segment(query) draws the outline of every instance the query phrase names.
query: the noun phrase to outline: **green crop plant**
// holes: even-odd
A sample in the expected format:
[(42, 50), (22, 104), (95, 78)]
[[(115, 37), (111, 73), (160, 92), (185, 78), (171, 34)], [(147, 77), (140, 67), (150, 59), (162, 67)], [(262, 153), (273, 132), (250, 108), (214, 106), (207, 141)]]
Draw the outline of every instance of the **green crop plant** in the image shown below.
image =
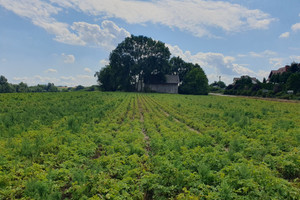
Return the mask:
[(0, 94), (0, 199), (207, 199), (299, 199), (300, 193), (300, 135), (300, 108), (299, 103), (272, 102), (255, 99), (207, 96), (109, 92), (70, 92), (64, 93)]

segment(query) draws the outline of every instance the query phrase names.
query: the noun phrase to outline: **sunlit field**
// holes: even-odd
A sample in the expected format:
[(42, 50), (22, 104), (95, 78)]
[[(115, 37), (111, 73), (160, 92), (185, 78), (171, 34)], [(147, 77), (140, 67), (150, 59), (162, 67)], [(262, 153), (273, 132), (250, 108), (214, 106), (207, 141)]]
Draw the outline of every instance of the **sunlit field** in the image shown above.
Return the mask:
[(77, 92), (68, 93), (0, 94), (0, 199), (170, 199), (300, 199), (300, 104), (231, 97), (130, 93)]

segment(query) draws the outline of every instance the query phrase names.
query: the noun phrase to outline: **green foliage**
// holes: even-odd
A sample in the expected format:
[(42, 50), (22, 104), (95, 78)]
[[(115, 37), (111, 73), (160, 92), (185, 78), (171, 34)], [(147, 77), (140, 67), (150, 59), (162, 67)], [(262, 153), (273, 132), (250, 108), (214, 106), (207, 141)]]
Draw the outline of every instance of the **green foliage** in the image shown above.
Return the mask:
[(183, 79), (182, 85), (179, 88), (179, 93), (186, 94), (205, 95), (209, 94), (208, 93), (208, 80), (203, 70), (200, 66), (196, 64), (195, 67), (190, 70)]
[(0, 93), (18, 93), (37, 92), (58, 92), (58, 88), (52, 83), (48, 83), (47, 85), (40, 85), (28, 87), (28, 85), (27, 84), (22, 82), (18, 84), (10, 84), (5, 77), (1, 75), (0, 78)]
[(289, 77), (287, 80), (287, 89), (292, 90), (293, 90), (295, 94), (298, 92), (300, 92), (300, 72), (296, 73), (295, 73), (290, 76)]
[(282, 73), (275, 73), (270, 76), (267, 83), (264, 77), (263, 83), (259, 83), (255, 84), (251, 83), (251, 79), (249, 78), (247, 79), (243, 78), (235, 83), (228, 86), (224, 92), (224, 94), (237, 95), (252, 96), (269, 97), (274, 98), (274, 97), (278, 98), (287, 99), (295, 99), (300, 100), (300, 81), (299, 83), (300, 77), (300, 64), (294, 62), (286, 66), (286, 71)]
[(165, 77), (161, 75), (168, 74), (169, 66), (168, 62), (170, 55), (169, 49), (165, 45), (165, 44), (159, 41), (156, 41), (150, 38), (142, 36), (135, 36), (131, 35), (133, 36), (127, 38), (121, 43), (111, 52), (109, 60), (109, 65), (104, 68), (99, 72), (94, 75), (98, 76), (98, 80), (103, 90), (108, 91), (113, 91), (117, 90), (130, 91), (134, 90), (135, 84), (137, 80), (142, 80), (146, 83), (149, 83), (153, 77)]
[(273, 102), (251, 99), (209, 96), (122, 93), (83, 92), (60, 93), (0, 94), (0, 199), (207, 199), (298, 199), (300, 192), (299, 180), (300, 176), (300, 145), (299, 129), (300, 111), (299, 104)]
[(215, 81), (215, 82), (209, 85), (209, 91), (212, 92), (219, 93), (223, 93), (225, 88), (226, 88), (226, 84), (222, 81)]
[[(179, 91), (184, 94), (208, 94), (208, 80), (202, 68), (197, 64), (187, 63), (179, 57), (174, 57), (170, 59), (170, 51), (163, 43), (144, 36), (133, 36), (127, 38), (117, 46), (117, 48), (112, 51), (109, 58), (109, 64), (94, 75), (98, 78), (98, 82), (103, 91), (137, 91), (136, 84), (140, 81), (146, 84), (150, 84), (165, 83), (166, 81), (165, 75), (171, 74), (174, 75), (178, 75), (182, 85)], [(147, 88), (143, 89), (148, 92)]]

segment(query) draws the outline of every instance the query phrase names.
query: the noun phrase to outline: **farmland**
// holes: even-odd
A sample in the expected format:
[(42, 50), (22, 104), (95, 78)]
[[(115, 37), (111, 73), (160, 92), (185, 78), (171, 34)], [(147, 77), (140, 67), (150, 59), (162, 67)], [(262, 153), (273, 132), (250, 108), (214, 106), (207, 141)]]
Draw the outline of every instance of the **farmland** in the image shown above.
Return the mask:
[(70, 93), (0, 94), (0, 199), (207, 199), (299, 199), (300, 193), (300, 104), (264, 101), (263, 100), (212, 96), (196, 96), (157, 94), (82, 92), (68, 92)]

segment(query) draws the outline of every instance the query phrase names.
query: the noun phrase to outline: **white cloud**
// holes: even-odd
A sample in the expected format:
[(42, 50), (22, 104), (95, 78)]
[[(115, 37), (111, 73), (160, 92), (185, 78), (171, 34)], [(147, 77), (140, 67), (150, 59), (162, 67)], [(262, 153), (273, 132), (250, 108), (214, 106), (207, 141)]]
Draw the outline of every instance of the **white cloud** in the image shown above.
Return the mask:
[(90, 86), (96, 84), (96, 78), (94, 76), (90, 75), (77, 75), (75, 76), (61, 76), (57, 84), (71, 86), (83, 85), (84, 86)]
[(23, 83), (24, 80), (28, 80), (30, 78), (26, 77), (14, 77), (13, 80), (18, 81), (22, 81)]
[(75, 56), (71, 54), (69, 55), (64, 54), (66, 53), (62, 53), (61, 56), (63, 57), (64, 63), (68, 63), (71, 64), (75, 62)]
[(32, 77), (14, 77), (13, 80), (15, 81), (27, 83), (29, 85), (45, 84), (50, 83), (58, 83), (59, 81), (59, 79), (54, 77), (48, 77), (37, 75), (36, 75)]
[[(101, 47), (111, 50), (114, 47), (126, 37), (131, 35), (124, 29), (119, 27), (114, 23), (106, 20), (102, 22), (102, 29), (99, 25), (86, 23), (87, 22), (75, 22), (71, 25), (65, 23), (59, 22), (52, 16), (59, 13), (63, 9), (52, 5), (46, 2), (38, 0), (0, 0), (0, 5), (9, 10), (20, 16), (31, 20), (33, 24), (40, 27), (44, 29), (49, 33), (55, 35), (54, 40), (63, 43), (74, 45)], [(65, 5), (67, 6), (70, 4), (66, 3)]]
[(7, 62), (7, 59), (6, 58), (2, 58), (1, 61), (2, 63)]
[(294, 56), (290, 56), (290, 59), (293, 61), (300, 63), (300, 56), (292, 55)]
[(67, 81), (75, 81), (76, 79), (72, 76), (67, 76), (69, 77), (63, 76), (62, 77), (61, 75), (60, 80)]
[(117, 46), (117, 44), (121, 42), (125, 38), (130, 36), (130, 33), (124, 29), (117, 26), (114, 22), (106, 20), (102, 22), (101, 27), (99, 25), (95, 24), (91, 24), (84, 22), (74, 22), (72, 26), (71, 25), (72, 30), (76, 32), (78, 35), (79, 40), (83, 42), (85, 45), (97, 47), (101, 46), (109, 50), (111, 50)]
[(51, 69), (48, 69), (44, 72), (47, 73), (57, 73), (57, 70), (55, 69), (49, 68)]
[(84, 68), (84, 71), (90, 73), (93, 71), (89, 68)]
[[(204, 70), (208, 77), (210, 82), (218, 80), (218, 76), (222, 76), (222, 81), (228, 84), (232, 82), (233, 77), (244, 75), (254, 76), (260, 79), (267, 76), (269, 72), (261, 70), (256, 72), (248, 68), (244, 65), (235, 63), (236, 59), (231, 56), (226, 56), (221, 53), (210, 52), (202, 53), (204, 52), (199, 52), (193, 55), (191, 52), (181, 50), (177, 45), (173, 46), (167, 44), (167, 45), (171, 52), (172, 56), (178, 56), (187, 62), (198, 63)], [(272, 52), (267, 50), (262, 53), (265, 55), (272, 55), (276, 52)]]
[(84, 45), (73, 32), (72, 34), (69, 29), (69, 25), (65, 23), (58, 22), (51, 16), (58, 14), (62, 9), (40, 0), (0, 0), (0, 5), (7, 9), (12, 11), (16, 14), (20, 16), (31, 20), (33, 24), (40, 27), (44, 29), (48, 32), (55, 35), (54, 40), (61, 41), (63, 37), (65, 43), (69, 44), (80, 45)]
[(286, 33), (282, 33), (279, 37), (280, 38), (287, 38), (291, 35), (290, 34), (289, 32), (284, 32)]
[(240, 58), (248, 56), (245, 54), (238, 54), (237, 57), (241, 57)]
[[(271, 22), (275, 20), (269, 14), (257, 9), (248, 9), (240, 5), (227, 2), (217, 1), (197, 0), (163, 0), (159, 1), (155, 0), (149, 1), (125, 0), (103, 0), (99, 1), (91, 0), (80, 1), (76, 0), (52, 0), (48, 3), (38, 0), (1, 0), (0, 3), (7, 9), (12, 11), (21, 16), (31, 19), (33, 23), (56, 35), (55, 40), (69, 44), (86, 45), (85, 41), (81, 37), (81, 32), (71, 31), (69, 25), (64, 23), (58, 22), (52, 17), (64, 8), (68, 8), (83, 12), (89, 15), (99, 16), (105, 18), (118, 18), (124, 20), (128, 23), (133, 24), (143, 24), (148, 23), (159, 24), (189, 32), (198, 37), (207, 36), (212, 36), (210, 29), (220, 29), (226, 32), (236, 32), (254, 29), (267, 29)], [(113, 35), (118, 38), (119, 31)], [(73, 24), (73, 28), (79, 24)]]
[(78, 78), (83, 79), (95, 79), (94, 76), (86, 75), (77, 75)]
[(96, 79), (93, 75), (77, 75), (76, 78), (76, 84), (73, 85), (78, 85), (89, 86), (97, 84)]
[(274, 57), (276, 58), (270, 58), (269, 60), (269, 64), (273, 65), (272, 66), (272, 67), (277, 68), (279, 68), (283, 66), (284, 59), (282, 58), (278, 58)]
[(300, 30), (300, 23), (295, 23), (297, 24), (292, 25), (291, 29), (295, 32)]
[(96, 84), (96, 78), (92, 76), (84, 75), (69, 76), (51, 77), (44, 76), (38, 75), (34, 75), (36, 76), (28, 77), (15, 77), (13, 78), (13, 82), (17, 83), (22, 82), (29, 84), (27, 85), (31, 85), (44, 84), (53, 83), (57, 86), (63, 85), (66, 86), (75, 86), (79, 85), (88, 86)]
[(105, 59), (103, 59), (99, 61), (100, 67), (104, 67), (109, 64), (109, 61)]
[(266, 50), (262, 52), (249, 52), (249, 56), (254, 57), (260, 58), (271, 57), (277, 55), (277, 53), (273, 51), (269, 50)]
[(234, 68), (233, 63), (232, 63), (235, 59), (235, 58), (228, 56), (224, 56), (223, 54), (219, 53), (208, 52), (206, 53), (200, 52), (196, 53), (198, 54), (192, 55), (190, 51), (187, 51), (183, 52), (177, 45), (173, 46), (171, 45), (167, 45), (173, 57), (174, 56), (178, 56), (180, 57), (187, 62), (198, 63), (204, 70), (211, 69), (215, 70), (216, 72), (217, 73), (222, 74), (233, 75), (237, 73), (233, 70)]

